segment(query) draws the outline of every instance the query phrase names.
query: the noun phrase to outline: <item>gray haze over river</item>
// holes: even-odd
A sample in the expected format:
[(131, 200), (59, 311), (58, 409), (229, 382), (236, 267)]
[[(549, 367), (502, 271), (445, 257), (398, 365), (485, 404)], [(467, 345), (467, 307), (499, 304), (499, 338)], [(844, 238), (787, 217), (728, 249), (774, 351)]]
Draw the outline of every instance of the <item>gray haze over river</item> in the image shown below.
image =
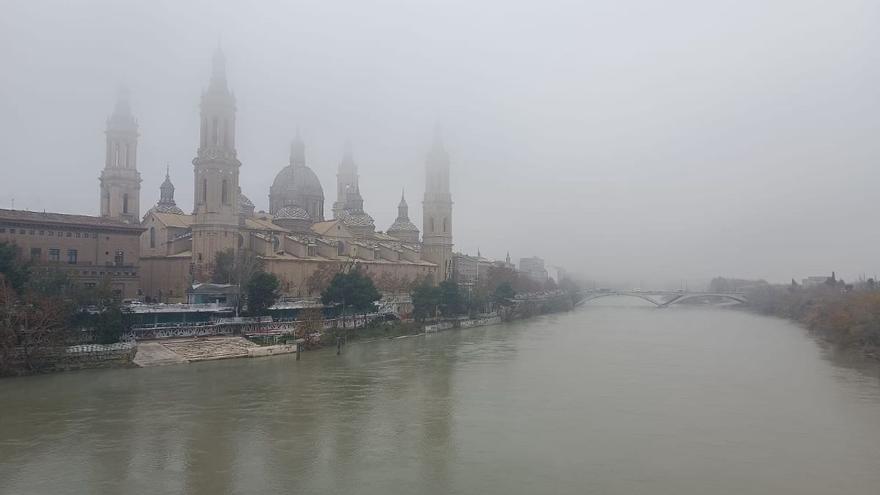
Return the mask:
[(786, 322), (733, 310), (682, 308), (659, 309), (606, 299), (572, 312), (492, 327), (349, 345), (340, 358), (331, 350), (306, 353), (299, 363), (289, 356), (211, 362), (163, 368), (89, 371), (0, 381), (0, 493), (343, 493), (347, 494), (430, 493), (505, 494), (518, 493), (783, 494), (877, 493), (880, 486), (880, 388), (876, 366), (847, 363), (816, 343), (804, 330)]

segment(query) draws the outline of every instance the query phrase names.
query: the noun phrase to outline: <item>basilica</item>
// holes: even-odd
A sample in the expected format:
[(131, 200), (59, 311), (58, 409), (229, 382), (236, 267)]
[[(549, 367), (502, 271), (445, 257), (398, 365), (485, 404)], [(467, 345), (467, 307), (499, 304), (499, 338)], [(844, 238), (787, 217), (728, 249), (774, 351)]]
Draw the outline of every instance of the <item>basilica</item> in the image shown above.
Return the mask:
[[(338, 168), (336, 194), (329, 217), (325, 217), (325, 190), (306, 160), (306, 145), (298, 134), (291, 143), (288, 164), (279, 170), (268, 192), (269, 212), (258, 212), (239, 187), (240, 170), (248, 167), (239, 161), (236, 151), (236, 103), (227, 83), (225, 57), (219, 49), (214, 55), (210, 80), (200, 99), (200, 138), (193, 164), (194, 206), (189, 214), (174, 202), (174, 187), (167, 172), (160, 189), (160, 198), (140, 220), (141, 233), (139, 278), (143, 297), (153, 301), (182, 302), (192, 284), (210, 280), (218, 253), (229, 251), (251, 253), (261, 260), (265, 269), (280, 278), (282, 292), (289, 297), (310, 297), (318, 295), (334, 272), (355, 264), (372, 278), (379, 289), (388, 292), (405, 290), (415, 280), (427, 278), (435, 282), (449, 278), (452, 267), (452, 202), (449, 187), (449, 157), (437, 132), (427, 157), (422, 231), (410, 220), (407, 201), (401, 194), (396, 220), (384, 232), (377, 230), (374, 220), (365, 210), (358, 182), (358, 169), (349, 144), (345, 146)], [(132, 115), (126, 95), (122, 94), (107, 124), (107, 159), (101, 177), (101, 215), (129, 222), (139, 218), (140, 178), (136, 162), (138, 123)]]

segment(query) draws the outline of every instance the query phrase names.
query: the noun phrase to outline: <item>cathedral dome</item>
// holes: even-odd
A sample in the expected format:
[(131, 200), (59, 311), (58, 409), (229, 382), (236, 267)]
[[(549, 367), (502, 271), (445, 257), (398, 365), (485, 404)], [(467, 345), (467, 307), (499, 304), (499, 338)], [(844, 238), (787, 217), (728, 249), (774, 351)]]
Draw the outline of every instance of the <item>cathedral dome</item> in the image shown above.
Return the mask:
[(277, 174), (273, 182), (272, 189), (280, 194), (286, 193), (295, 195), (299, 194), (319, 196), (323, 199), (323, 189), (317, 176), (308, 166), (300, 166), (288, 165)]
[(313, 222), (324, 221), (323, 208), (324, 198), (323, 189), (317, 175), (305, 164), (304, 145), (298, 135), (291, 145), (290, 163), (277, 174), (270, 189), (270, 213), (274, 215), (283, 208), (289, 206), (296, 206), (305, 210)]

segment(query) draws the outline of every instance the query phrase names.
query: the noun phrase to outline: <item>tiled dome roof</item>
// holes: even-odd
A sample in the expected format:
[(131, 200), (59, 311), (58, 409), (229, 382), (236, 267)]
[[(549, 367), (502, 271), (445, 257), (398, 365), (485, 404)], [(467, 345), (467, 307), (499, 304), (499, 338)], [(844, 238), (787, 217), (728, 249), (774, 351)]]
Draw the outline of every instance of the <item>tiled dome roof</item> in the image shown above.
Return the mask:
[(312, 220), (305, 209), (294, 205), (290, 205), (282, 208), (277, 211), (274, 216), (274, 220)]
[(407, 218), (398, 218), (392, 225), (388, 230), (388, 232), (401, 232), (405, 231), (414, 232), (419, 232), (419, 229)]
[(362, 211), (358, 212), (349, 210), (343, 210), (340, 214), (340, 220), (347, 226), (363, 227), (370, 226), (374, 226), (374, 220), (370, 215)]
[(183, 215), (184, 213), (180, 208), (176, 206), (176, 204), (159, 203), (152, 208), (152, 211), (159, 213), (165, 213)]

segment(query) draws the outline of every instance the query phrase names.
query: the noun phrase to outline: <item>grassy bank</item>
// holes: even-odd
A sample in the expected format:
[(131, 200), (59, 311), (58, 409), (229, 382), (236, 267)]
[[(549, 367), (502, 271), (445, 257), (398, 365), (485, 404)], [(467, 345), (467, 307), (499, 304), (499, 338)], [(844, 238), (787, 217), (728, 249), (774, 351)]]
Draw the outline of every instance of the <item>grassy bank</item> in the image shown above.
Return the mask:
[(880, 291), (865, 288), (845, 289), (835, 286), (825, 285), (817, 287), (805, 288), (798, 286), (767, 286), (749, 291), (747, 308), (762, 314), (786, 318), (800, 323), (816, 334), (829, 341), (845, 348), (857, 349), (870, 356), (880, 357)]

